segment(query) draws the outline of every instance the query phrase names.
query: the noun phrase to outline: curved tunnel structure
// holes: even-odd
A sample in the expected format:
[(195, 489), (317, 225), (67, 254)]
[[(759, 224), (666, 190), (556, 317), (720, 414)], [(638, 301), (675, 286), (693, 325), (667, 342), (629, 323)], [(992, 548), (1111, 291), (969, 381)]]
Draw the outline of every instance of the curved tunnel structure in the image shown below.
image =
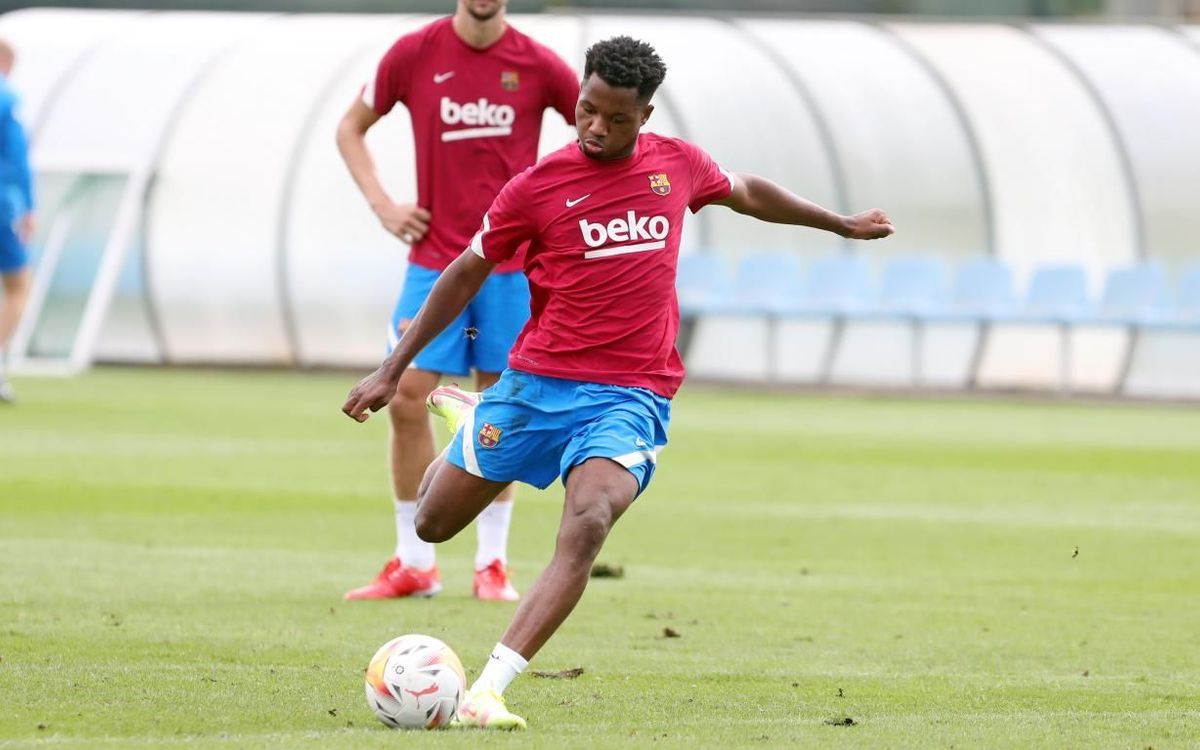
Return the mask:
[[(876, 262), (919, 254), (952, 262), (988, 255), (1009, 263), (1020, 289), (1036, 266), (1066, 261), (1085, 267), (1095, 296), (1108, 269), (1138, 261), (1159, 262), (1170, 272), (1200, 259), (1192, 233), (1200, 180), (1200, 29), (1141, 26), (954, 24), (883, 21), (551, 14), (511, 17), (513, 24), (552, 47), (578, 69), (589, 42), (625, 32), (656, 45), (670, 68), (648, 129), (695, 140), (731, 170), (760, 173), (838, 211), (886, 207), (901, 231), (887, 242), (856, 246), (831, 235), (753, 221), (715, 208), (688, 219), (684, 252), (711, 252), (733, 259), (761, 252), (793, 252), (802, 259), (852, 251)], [(333, 141), (334, 126), (384, 50), (399, 35), (428, 21), (428, 16), (284, 15), (20, 10), (0, 16), (0, 34), (19, 50), (13, 85), (22, 94), (39, 180), (41, 223), (37, 310), (20, 334), (28, 356), (59, 356), (88, 334), (100, 360), (176, 363), (369, 365), (383, 353), (385, 324), (403, 276), (405, 249), (378, 226), (341, 163)], [(766, 331), (761, 320), (701, 320), (688, 355), (693, 375), (807, 381), (825, 355), (835, 382), (899, 384), (910, 378), (909, 333), (896, 324), (824, 322)], [(929, 379), (945, 386), (1054, 387), (1055, 330), (1006, 324), (984, 329), (971, 325), (929, 330), (921, 346)], [(1188, 334), (1079, 330), (1069, 355), (1073, 388), (1200, 396), (1200, 348)], [(369, 134), (385, 185), (399, 197), (415, 189), (408, 118), (393, 115)], [(546, 115), (542, 152), (569, 141), (573, 131), (555, 114)], [(772, 341), (788, 354), (769, 365)]]

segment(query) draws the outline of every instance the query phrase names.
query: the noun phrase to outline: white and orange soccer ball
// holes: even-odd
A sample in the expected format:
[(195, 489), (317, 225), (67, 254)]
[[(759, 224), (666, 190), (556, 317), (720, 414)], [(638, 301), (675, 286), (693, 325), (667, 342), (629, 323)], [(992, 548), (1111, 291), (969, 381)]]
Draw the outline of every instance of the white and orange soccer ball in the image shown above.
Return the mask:
[(381, 646), (370, 661), (366, 671), (365, 691), (368, 704), (382, 723), (393, 728), (431, 729), (444, 726), (452, 720), (465, 691), (465, 674), (460, 660), (453, 650), (442, 641), (427, 635), (411, 634), (398, 637)]

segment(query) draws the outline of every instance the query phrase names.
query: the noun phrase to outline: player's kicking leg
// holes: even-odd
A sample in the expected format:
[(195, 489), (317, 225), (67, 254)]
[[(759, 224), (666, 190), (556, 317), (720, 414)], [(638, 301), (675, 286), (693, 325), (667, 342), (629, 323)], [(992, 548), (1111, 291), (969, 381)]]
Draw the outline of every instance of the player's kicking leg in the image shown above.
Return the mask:
[(409, 368), (402, 376), (396, 395), (388, 407), (390, 429), (389, 444), (390, 467), (393, 488), (396, 535), (395, 555), (371, 583), (345, 593), (346, 600), (433, 596), (442, 589), (433, 545), (419, 538), (415, 530), (419, 484), (435, 455), (434, 438), (425, 407), (425, 396), (438, 385), (440, 373)]
[[(625, 468), (605, 458), (593, 458), (572, 470), (566, 489), (566, 500), (553, 559), (529, 592), (480, 675), (471, 686), (458, 709), (458, 725), (493, 730), (524, 730), (527, 721), (507, 709), (503, 692), (569, 615), (586, 589), (590, 569), (614, 523), (635, 499), (638, 482)], [(454, 538), (507, 482), (493, 482), (471, 474), (438, 457), (421, 493), (421, 510), (415, 523), (421, 538), (436, 542)]]

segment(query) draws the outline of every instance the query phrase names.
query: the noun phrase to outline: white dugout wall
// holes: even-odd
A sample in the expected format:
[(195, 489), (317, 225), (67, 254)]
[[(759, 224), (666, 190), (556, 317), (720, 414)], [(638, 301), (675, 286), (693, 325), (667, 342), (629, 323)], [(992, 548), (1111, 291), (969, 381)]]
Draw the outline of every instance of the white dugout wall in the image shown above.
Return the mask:
[[(387, 321), (404, 272), (405, 248), (383, 231), (362, 201), (335, 151), (333, 127), (393, 38), (430, 20), (419, 16), (274, 15), (24, 10), (0, 15), (0, 34), (19, 50), (13, 85), (22, 94), (39, 180), (42, 228), (34, 257), (44, 266), (35, 313), (24, 323), (20, 341), (30, 357), (68, 356), (89, 335), (100, 360), (368, 366), (382, 355)], [(1036, 265), (1066, 260), (1087, 268), (1095, 295), (1107, 269), (1143, 259), (1172, 268), (1200, 259), (1200, 244), (1191, 237), (1200, 182), (1200, 29), (1122, 26), (959, 24), (554, 14), (512, 17), (513, 24), (548, 44), (578, 68), (589, 42), (625, 32), (657, 46), (670, 70), (649, 129), (696, 140), (731, 170), (761, 173), (839, 211), (885, 207), (901, 230), (893, 239), (854, 248), (872, 259), (922, 254), (952, 261), (988, 254), (1012, 265), (1020, 289)], [(830, 321), (796, 322), (769, 329), (761, 319), (713, 317), (700, 322), (688, 358), (692, 375), (757, 381), (767, 377), (768, 346), (778, 346), (773, 378), (799, 382), (813, 379), (828, 353), (834, 382), (898, 385), (912, 378), (912, 331), (900, 322), (846, 325), (834, 352)], [(1054, 387), (1059, 336), (1049, 327), (932, 325), (920, 342), (920, 364), (927, 380), (942, 386)], [(1116, 328), (1077, 331), (1071, 351), (1072, 388), (1150, 395), (1200, 395), (1200, 337), (1182, 333), (1132, 333)], [(784, 250), (805, 259), (851, 250), (839, 237), (756, 222), (715, 207), (688, 220), (684, 250), (729, 256)], [(401, 199), (414, 191), (411, 130), (399, 109), (369, 134), (386, 185)], [(572, 130), (550, 113), (543, 134), (543, 153), (572, 138)]]

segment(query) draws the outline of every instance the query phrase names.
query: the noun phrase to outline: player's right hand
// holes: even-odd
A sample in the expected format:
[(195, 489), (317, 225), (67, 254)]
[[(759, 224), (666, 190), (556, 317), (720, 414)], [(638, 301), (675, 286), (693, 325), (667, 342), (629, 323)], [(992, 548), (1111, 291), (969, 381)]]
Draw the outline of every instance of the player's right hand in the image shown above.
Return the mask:
[(368, 412), (376, 412), (388, 405), (395, 394), (398, 384), (396, 380), (381, 367), (360, 381), (350, 392), (341, 410), (348, 416), (358, 422), (365, 422), (369, 416)]
[(402, 204), (392, 203), (375, 211), (385, 229), (406, 243), (412, 244), (421, 240), (428, 233), (431, 216), (429, 211), (415, 204)]

